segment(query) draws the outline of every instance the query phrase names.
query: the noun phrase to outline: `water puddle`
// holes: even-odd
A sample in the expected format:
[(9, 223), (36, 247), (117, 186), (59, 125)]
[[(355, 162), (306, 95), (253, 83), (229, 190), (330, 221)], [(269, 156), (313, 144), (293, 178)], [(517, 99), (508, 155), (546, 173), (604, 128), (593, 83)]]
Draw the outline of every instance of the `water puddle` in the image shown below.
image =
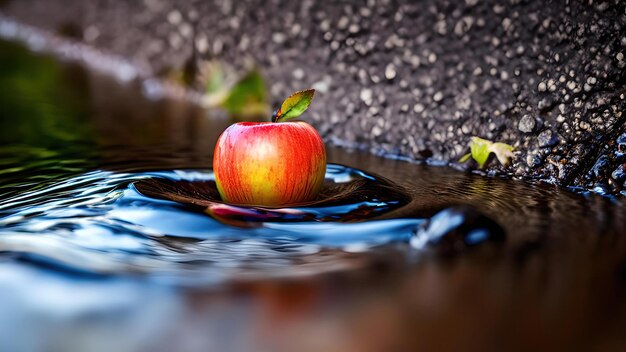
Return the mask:
[[(301, 275), (361, 267), (372, 249), (401, 243), (404, 252), (411, 251), (410, 239), (419, 232), (420, 240), (412, 242), (414, 249), (436, 244), (435, 237), (446, 237), (445, 233), (421, 230), (429, 214), (387, 215), (408, 206), (415, 198), (405, 186), (367, 171), (339, 164), (328, 164), (323, 191), (315, 201), (290, 207), (272, 208), (234, 206), (220, 201), (211, 170), (206, 169), (217, 136), (229, 122), (210, 118), (204, 110), (176, 100), (149, 100), (131, 84), (117, 84), (117, 89), (110, 89), (110, 80), (70, 64), (61, 64), (47, 56), (35, 56), (17, 45), (2, 43), (0, 47), (7, 53), (1, 85), (17, 87), (18, 95), (5, 99), (1, 138), (5, 143), (0, 153), (3, 170), (0, 176), (0, 250), (4, 257), (70, 272), (94, 275), (138, 275), (177, 284), (203, 284), (243, 279)], [(22, 79), (34, 69), (40, 71), (35, 80)], [(335, 152), (329, 150), (331, 161)]]
[[(144, 81), (109, 77), (110, 60), (99, 61), (101, 69), (94, 71), (41, 54), (36, 55), (19, 45), (0, 41), (0, 184), (0, 342), (2, 350), (143, 350), (150, 340), (157, 350), (196, 350), (198, 346), (217, 346), (211, 350), (247, 350), (233, 345), (233, 340), (257, 350), (259, 340), (281, 340), (288, 350), (298, 350), (303, 340), (325, 336), (346, 341), (380, 331), (380, 321), (395, 324), (390, 340), (425, 341), (444, 332), (485, 341), (519, 330), (530, 342), (548, 336), (534, 329), (539, 315), (553, 336), (586, 336), (604, 329), (619, 338), (626, 320), (615, 320), (615, 311), (626, 312), (623, 298), (626, 267), (625, 211), (621, 201), (592, 194), (577, 194), (554, 187), (466, 174), (443, 167), (432, 167), (329, 147), (325, 188), (320, 199), (308, 204), (282, 208), (242, 207), (223, 203), (217, 194), (211, 170), (212, 150), (220, 133), (232, 122), (219, 112), (205, 110), (187, 101), (151, 93)], [(63, 50), (55, 52), (69, 60), (93, 61), (101, 56)], [(0, 19), (0, 36), (19, 39), (19, 28)], [(32, 46), (45, 39), (40, 34), (23, 38), (34, 49), (45, 51), (45, 46)], [(484, 335), (474, 335), (474, 316), (481, 318)]]
[(44, 261), (74, 270), (105, 274), (141, 273), (185, 280), (191, 278), (199, 283), (212, 282), (231, 276), (261, 275), (264, 270), (271, 276), (293, 272), (344, 268), (342, 252), (364, 251), (372, 247), (399, 241), (407, 242), (421, 220), (417, 219), (366, 221), (380, 214), (407, 204), (410, 197), (388, 181), (345, 166), (329, 165), (324, 188), (320, 200), (296, 207), (273, 209), (234, 206), (220, 202), (211, 170), (184, 170), (137, 172), (94, 171), (70, 178), (46, 188), (3, 199), (0, 203), (0, 251), (16, 254), (28, 261)]

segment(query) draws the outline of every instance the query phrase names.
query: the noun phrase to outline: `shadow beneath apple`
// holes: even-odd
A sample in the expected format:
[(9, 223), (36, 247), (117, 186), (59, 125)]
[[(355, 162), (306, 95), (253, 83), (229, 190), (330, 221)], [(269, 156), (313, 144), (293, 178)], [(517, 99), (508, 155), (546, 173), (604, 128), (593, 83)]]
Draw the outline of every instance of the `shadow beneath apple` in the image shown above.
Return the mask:
[(408, 204), (411, 198), (403, 188), (380, 176), (368, 174), (359, 170), (336, 164), (328, 164), (324, 184), (318, 197), (314, 201), (284, 206), (279, 208), (235, 205), (226, 203), (220, 197), (213, 176), (206, 180), (176, 180), (161, 178), (152, 178), (135, 182), (134, 186), (139, 192), (148, 197), (167, 200), (183, 204), (193, 210), (205, 212), (220, 221), (231, 225), (248, 227), (258, 225), (263, 222), (272, 221), (280, 222), (311, 221), (355, 222), (369, 220), (383, 213)]

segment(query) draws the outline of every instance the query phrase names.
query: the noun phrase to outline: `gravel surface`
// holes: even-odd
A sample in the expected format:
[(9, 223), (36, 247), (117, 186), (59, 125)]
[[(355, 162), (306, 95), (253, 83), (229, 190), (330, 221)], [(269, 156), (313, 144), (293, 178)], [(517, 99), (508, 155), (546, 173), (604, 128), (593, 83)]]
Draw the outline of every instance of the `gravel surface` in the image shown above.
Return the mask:
[(505, 169), (492, 160), (487, 173), (536, 178), (564, 185), (582, 186), (604, 192), (620, 191), (624, 184), (626, 138), (623, 112), (626, 105), (626, 4), (622, 1), (543, 1), (539, 0), (483, 1), (474, 0), (370, 1), (212, 1), (172, 0), (118, 1), (23, 0), (2, 2), (1, 14), (76, 39), (150, 67), (157, 76), (216, 58), (240, 68), (253, 64), (264, 71), (274, 104), (293, 91), (312, 86), (320, 92), (309, 118), (329, 143), (360, 147), (381, 153), (456, 162), (466, 151), (471, 135), (512, 144), (517, 152), (514, 163)]

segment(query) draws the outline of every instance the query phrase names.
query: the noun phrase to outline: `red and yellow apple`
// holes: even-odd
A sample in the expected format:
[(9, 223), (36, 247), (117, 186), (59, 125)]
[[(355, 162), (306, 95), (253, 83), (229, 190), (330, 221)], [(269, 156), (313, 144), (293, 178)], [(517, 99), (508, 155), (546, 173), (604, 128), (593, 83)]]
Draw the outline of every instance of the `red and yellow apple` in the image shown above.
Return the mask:
[(220, 195), (224, 201), (232, 204), (276, 207), (305, 202), (314, 199), (320, 191), (324, 180), (326, 165), (326, 154), (323, 141), (313, 126), (301, 121), (289, 122), (243, 122), (234, 124), (225, 130), (219, 138), (214, 153), (213, 165), (216, 183)]

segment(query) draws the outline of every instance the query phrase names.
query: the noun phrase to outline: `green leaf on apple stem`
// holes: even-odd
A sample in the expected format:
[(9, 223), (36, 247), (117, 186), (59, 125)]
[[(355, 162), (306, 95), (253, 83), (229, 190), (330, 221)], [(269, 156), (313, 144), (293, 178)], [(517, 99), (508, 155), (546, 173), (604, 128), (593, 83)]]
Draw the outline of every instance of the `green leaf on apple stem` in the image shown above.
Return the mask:
[(499, 162), (503, 165), (507, 165), (512, 157), (514, 157), (513, 150), (514, 148), (510, 145), (498, 142), (496, 143), (477, 137), (472, 137), (472, 138), (469, 144), (470, 152), (462, 157), (458, 162), (465, 162), (471, 157), (478, 163), (480, 168), (483, 168), (488, 159), (490, 154), (494, 153)]
[(280, 108), (276, 113), (275, 122), (283, 122), (287, 120), (295, 118), (299, 116), (307, 110), (313, 98), (315, 93), (315, 89), (308, 89), (306, 90), (299, 91), (289, 96), (282, 104)]

